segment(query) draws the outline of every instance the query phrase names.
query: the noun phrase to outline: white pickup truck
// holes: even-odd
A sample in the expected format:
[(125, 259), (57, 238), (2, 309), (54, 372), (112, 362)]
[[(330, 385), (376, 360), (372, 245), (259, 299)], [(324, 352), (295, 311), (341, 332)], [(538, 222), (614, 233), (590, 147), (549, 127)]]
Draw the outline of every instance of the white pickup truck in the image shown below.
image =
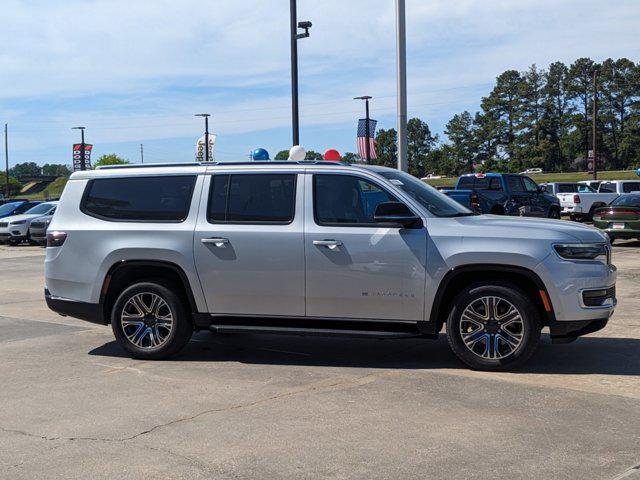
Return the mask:
[(620, 194), (625, 193), (640, 192), (640, 180), (632, 181), (634, 180), (613, 180), (609, 181), (603, 181), (599, 184), (598, 189), (598, 193), (615, 193)]
[(553, 183), (542, 184), (547, 192), (555, 195), (560, 200), (561, 212), (562, 215), (568, 215), (573, 220), (590, 220), (595, 209), (607, 205), (620, 195), (614, 192), (606, 193), (605, 192), (599, 193), (589, 186), (583, 183), (571, 182), (551, 182)]

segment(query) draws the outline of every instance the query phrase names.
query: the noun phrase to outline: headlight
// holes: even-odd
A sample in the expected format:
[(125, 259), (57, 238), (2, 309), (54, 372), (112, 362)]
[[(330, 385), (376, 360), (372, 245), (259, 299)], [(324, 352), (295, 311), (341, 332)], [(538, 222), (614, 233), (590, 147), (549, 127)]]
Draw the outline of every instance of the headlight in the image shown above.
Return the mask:
[(22, 220), (20, 221), (16, 221), (10, 222), (10, 225), (21, 225), (26, 223), (26, 220)]
[(600, 260), (608, 264), (610, 263), (610, 249), (605, 243), (597, 244), (560, 244), (554, 245), (554, 248), (560, 257), (569, 260)]

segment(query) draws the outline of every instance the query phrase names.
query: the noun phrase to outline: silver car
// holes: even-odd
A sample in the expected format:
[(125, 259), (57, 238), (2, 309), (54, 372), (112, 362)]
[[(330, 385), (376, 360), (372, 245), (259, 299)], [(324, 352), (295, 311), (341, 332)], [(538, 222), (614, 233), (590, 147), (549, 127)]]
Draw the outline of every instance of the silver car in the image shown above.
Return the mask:
[(34, 241), (31, 237), (31, 223), (35, 220), (46, 219), (51, 217), (55, 211), (57, 205), (57, 201), (51, 201), (38, 204), (21, 214), (11, 216), (0, 219), (0, 241), (4, 241), (12, 245), (15, 245), (26, 240), (33, 244)]
[(181, 351), (194, 330), (271, 332), (278, 333), (436, 338), (445, 326), (450, 347), (471, 368), (502, 371), (523, 364), (535, 351), (543, 327), (548, 327), (553, 343), (565, 343), (604, 327), (614, 310), (616, 273), (607, 236), (592, 227), (556, 220), (477, 215), (409, 174), (382, 167), (349, 166), (330, 162), (233, 163), (112, 167), (72, 174), (47, 233), (45, 296), (49, 307), (59, 313), (111, 326), (118, 342), (133, 358), (160, 359)]

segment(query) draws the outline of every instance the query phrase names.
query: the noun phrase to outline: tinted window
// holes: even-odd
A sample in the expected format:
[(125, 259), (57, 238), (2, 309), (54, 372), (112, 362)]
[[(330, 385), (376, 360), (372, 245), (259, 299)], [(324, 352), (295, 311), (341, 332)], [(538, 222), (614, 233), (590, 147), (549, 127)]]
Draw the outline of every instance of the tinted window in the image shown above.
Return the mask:
[(496, 191), (501, 191), (503, 190), (502, 183), (499, 177), (491, 177), (489, 185), (489, 190)]
[(623, 192), (626, 193), (635, 192), (640, 191), (640, 182), (624, 182), (623, 185)]
[(613, 200), (609, 205), (624, 206), (629, 206), (640, 207), (640, 195), (634, 195), (622, 195)]
[(314, 179), (314, 214), (317, 223), (333, 225), (338, 224), (375, 224), (373, 217), (378, 204), (383, 202), (398, 201), (392, 196), (373, 183), (355, 176), (343, 175), (327, 175), (315, 174)]
[(14, 215), (22, 214), (25, 213), (29, 210), (35, 206), (39, 204), (39, 202), (26, 202), (18, 207), (14, 212)]
[(608, 182), (610, 183), (601, 183), (598, 191), (600, 192), (615, 193), (616, 189), (615, 184)]
[(173, 222), (182, 221), (187, 217), (196, 178), (195, 176), (159, 176), (153, 177), (108, 178), (91, 180), (87, 188), (82, 210), (87, 214), (113, 220)]
[(39, 214), (43, 215), (47, 213), (52, 209), (54, 208), (54, 205), (49, 203), (42, 203), (31, 208), (24, 213), (29, 214)]
[(558, 193), (574, 193), (578, 191), (578, 186), (575, 184), (559, 184), (558, 187)]
[(459, 189), (473, 189), (474, 187), (474, 177), (472, 176), (465, 176), (460, 178), (457, 185), (458, 190)]
[(578, 194), (579, 193), (595, 193), (595, 190), (589, 186), (587, 185), (582, 185), (578, 184), (577, 187)]
[(232, 174), (230, 175), (214, 175), (211, 185), (208, 209), (208, 218), (210, 222), (219, 223), (269, 223), (284, 224), (289, 223), (294, 219), (296, 174)]
[(521, 180), (519, 177), (512, 176), (508, 176), (507, 179), (508, 184), (511, 191), (512, 192), (523, 192), (524, 190)]
[(532, 193), (533, 193), (537, 192), (538, 188), (537, 189), (537, 184), (527, 177), (522, 177), (521, 179), (527, 192)]

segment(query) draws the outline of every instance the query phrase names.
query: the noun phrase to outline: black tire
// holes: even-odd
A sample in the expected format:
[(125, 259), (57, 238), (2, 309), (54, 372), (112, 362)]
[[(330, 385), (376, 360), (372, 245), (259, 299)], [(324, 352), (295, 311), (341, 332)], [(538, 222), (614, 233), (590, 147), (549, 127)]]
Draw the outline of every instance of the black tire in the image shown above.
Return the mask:
[[(188, 343), (193, 331), (193, 326), (185, 304), (173, 290), (169, 284), (151, 281), (147, 281), (131, 285), (120, 294), (114, 305), (111, 315), (111, 323), (114, 334), (120, 346), (134, 358), (153, 360), (166, 358), (177, 353)], [(129, 313), (132, 306), (129, 302), (138, 295), (142, 297), (136, 298), (151, 299), (149, 303), (153, 303), (153, 295), (159, 297), (164, 303), (160, 312), (166, 318), (167, 310), (171, 315), (171, 323), (172, 327), (168, 333), (166, 323), (161, 325), (159, 320), (153, 321), (153, 312), (147, 314), (142, 321), (144, 329), (151, 328), (152, 332), (141, 337), (141, 344), (137, 345), (131, 340), (132, 332), (137, 329), (138, 325), (131, 325), (123, 326), (122, 321), (123, 310), (126, 308)], [(153, 331), (165, 333), (167, 334), (158, 345), (153, 346)], [(155, 322), (159, 323), (154, 330)], [(164, 317), (162, 322), (167, 322)]]
[(559, 210), (556, 208), (550, 208), (548, 214), (548, 218), (553, 219), (561, 219), (560, 210)]
[[(531, 298), (520, 290), (502, 282), (488, 282), (475, 284), (464, 289), (453, 301), (453, 307), (447, 320), (447, 336), (450, 347), (458, 358), (473, 369), (489, 371), (506, 371), (520, 366), (532, 356), (539, 344), (541, 327), (538, 311)], [(473, 348), (464, 343), (462, 330), (470, 323), (463, 319), (463, 314), (468, 307), (477, 312), (476, 308), (479, 303), (484, 305), (482, 299), (487, 297), (499, 298), (492, 310), (496, 311), (511, 306), (515, 309), (520, 318), (509, 326), (497, 319), (484, 321), (484, 330), (466, 332), (468, 343), (471, 336), (490, 337), (493, 347), (488, 347), (486, 339), (483, 347), (479, 340), (475, 341)], [(518, 338), (519, 342), (513, 349), (503, 338)], [(489, 348), (498, 353), (491, 358), (483, 356)], [(482, 354), (476, 350), (484, 349)], [(499, 334), (505, 335), (498, 339)]]

